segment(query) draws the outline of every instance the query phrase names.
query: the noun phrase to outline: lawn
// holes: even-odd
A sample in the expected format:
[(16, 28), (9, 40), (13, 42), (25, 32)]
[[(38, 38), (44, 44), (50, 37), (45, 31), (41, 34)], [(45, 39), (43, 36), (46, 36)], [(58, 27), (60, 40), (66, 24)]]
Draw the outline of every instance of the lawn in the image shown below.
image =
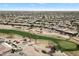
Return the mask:
[(0, 29), (0, 33), (11, 34), (16, 34), (20, 35), (24, 37), (27, 37), (35, 39), (46, 40), (50, 40), (55, 43), (56, 43), (58, 48), (61, 50), (66, 51), (79, 50), (79, 45), (77, 45), (77, 44), (70, 41), (68, 41), (57, 38), (50, 37), (38, 35), (27, 32), (14, 30), (8, 29)]
[(68, 49), (69, 50), (76, 50), (77, 46), (77, 45), (71, 42), (65, 41), (61, 41), (58, 43), (60, 47), (66, 50)]

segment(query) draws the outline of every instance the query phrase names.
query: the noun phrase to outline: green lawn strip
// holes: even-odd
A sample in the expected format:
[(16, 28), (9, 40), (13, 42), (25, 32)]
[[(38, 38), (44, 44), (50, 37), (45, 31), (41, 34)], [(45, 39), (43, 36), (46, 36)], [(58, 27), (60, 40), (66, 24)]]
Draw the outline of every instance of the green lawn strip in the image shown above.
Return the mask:
[(61, 50), (65, 49), (63, 50), (77, 50), (77, 45), (71, 42), (67, 41), (62, 41), (58, 42), (59, 47), (62, 48)]
[(68, 41), (59, 39), (59, 38), (48, 37), (34, 34), (27, 32), (20, 31), (8, 29), (0, 29), (1, 34), (2, 33), (11, 34), (16, 34), (20, 35), (24, 37), (29, 37), (35, 39), (47, 40), (51, 40), (51, 41), (56, 43), (58, 48), (64, 51), (65, 51), (68, 50), (66, 51), (70, 50), (68, 51), (75, 50), (79, 50), (79, 45), (78, 45), (75, 43)]

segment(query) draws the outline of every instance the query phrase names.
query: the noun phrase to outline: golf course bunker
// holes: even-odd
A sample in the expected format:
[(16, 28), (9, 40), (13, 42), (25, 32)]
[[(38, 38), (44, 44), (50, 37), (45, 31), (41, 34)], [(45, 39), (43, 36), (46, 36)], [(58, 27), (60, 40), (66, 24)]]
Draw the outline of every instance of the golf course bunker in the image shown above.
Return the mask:
[(9, 29), (0, 29), (0, 33), (11, 34), (16, 34), (20, 35), (24, 37), (30, 37), (36, 40), (36, 39), (45, 40), (50, 40), (55, 43), (57, 44), (57, 48), (64, 51), (72, 51), (79, 50), (79, 45), (77, 45), (77, 44), (70, 41), (63, 40), (56, 38), (43, 36), (34, 34), (28, 32), (20, 31)]

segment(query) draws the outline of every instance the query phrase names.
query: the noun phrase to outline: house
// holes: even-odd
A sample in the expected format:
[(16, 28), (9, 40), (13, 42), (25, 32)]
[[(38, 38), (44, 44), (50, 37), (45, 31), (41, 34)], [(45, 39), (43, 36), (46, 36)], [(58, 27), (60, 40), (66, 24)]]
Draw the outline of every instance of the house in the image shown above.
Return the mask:
[(12, 46), (7, 43), (3, 42), (4, 43), (0, 44), (0, 55), (2, 55), (7, 52), (11, 50), (12, 48)]

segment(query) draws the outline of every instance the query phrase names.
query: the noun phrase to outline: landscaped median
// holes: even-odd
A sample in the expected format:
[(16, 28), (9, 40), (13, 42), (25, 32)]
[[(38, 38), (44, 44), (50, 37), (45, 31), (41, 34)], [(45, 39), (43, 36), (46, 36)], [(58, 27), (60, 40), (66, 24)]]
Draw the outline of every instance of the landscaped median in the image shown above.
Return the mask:
[(15, 30), (9, 29), (0, 29), (0, 33), (11, 34), (16, 34), (20, 35), (24, 37), (29, 37), (35, 39), (46, 40), (50, 40), (55, 43), (56, 43), (58, 48), (63, 51), (72, 51), (79, 50), (79, 45), (70, 41), (68, 41), (57, 38), (50, 37), (38, 35), (27, 32)]

